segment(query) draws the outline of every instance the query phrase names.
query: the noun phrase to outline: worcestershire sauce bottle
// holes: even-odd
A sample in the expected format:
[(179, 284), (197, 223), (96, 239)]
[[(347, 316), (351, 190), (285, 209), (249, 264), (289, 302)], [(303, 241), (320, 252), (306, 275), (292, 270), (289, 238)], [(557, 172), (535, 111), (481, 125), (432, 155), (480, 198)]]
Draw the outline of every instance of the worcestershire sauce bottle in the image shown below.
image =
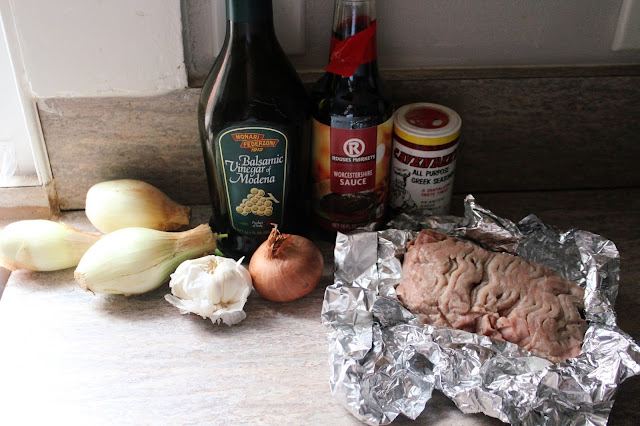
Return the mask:
[(388, 177), (391, 154), (393, 119), (393, 109), (390, 90), (379, 74), (377, 60), (375, 0), (336, 0), (335, 4), (330, 59), (325, 73), (312, 89), (312, 137), (313, 209), (315, 221), (329, 236), (338, 231), (344, 232), (365, 226), (374, 227), (384, 220), (388, 189)]
[(302, 234), (301, 224), (307, 220), (304, 209), (308, 181), (309, 147), (308, 141), (309, 99), (299, 77), (277, 41), (274, 31), (271, 0), (226, 0), (227, 26), (224, 44), (203, 87), (198, 110), (199, 127), (213, 212), (209, 224), (216, 233), (229, 235), (220, 241), (221, 251), (232, 256), (250, 255), (266, 238), (275, 223), (282, 232)]

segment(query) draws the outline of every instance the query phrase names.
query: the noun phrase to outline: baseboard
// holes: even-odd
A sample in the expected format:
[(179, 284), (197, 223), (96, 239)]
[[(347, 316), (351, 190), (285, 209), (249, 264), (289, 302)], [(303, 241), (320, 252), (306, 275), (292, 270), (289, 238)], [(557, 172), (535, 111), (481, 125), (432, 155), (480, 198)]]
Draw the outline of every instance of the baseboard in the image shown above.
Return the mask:
[(46, 185), (22, 187), (7, 187), (0, 188), (0, 220), (25, 219), (48, 219), (56, 217), (59, 212), (55, 190), (55, 184), (52, 182)]

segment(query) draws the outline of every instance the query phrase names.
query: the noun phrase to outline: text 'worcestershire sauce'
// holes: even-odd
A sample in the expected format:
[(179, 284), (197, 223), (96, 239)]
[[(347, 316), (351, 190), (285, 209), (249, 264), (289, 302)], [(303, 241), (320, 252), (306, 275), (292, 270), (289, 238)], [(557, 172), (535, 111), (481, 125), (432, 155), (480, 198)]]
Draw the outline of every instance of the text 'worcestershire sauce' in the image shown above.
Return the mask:
[(227, 0), (227, 26), (224, 44), (203, 87), (198, 110), (199, 127), (212, 208), (210, 224), (215, 233), (229, 235), (220, 241), (220, 248), (228, 256), (250, 255), (266, 238), (276, 223), (282, 232), (299, 234), (303, 232), (302, 225), (307, 218), (305, 213), (309, 157), (308, 131), (309, 119), (309, 100), (300, 79), (279, 44), (274, 31), (271, 0)]
[(313, 211), (316, 224), (329, 233), (344, 232), (365, 226), (379, 224), (384, 220), (387, 201), (393, 122), (393, 109), (390, 90), (378, 72), (377, 58), (375, 0), (359, 1), (337, 0), (335, 6), (330, 60), (325, 73), (312, 89), (312, 141)]

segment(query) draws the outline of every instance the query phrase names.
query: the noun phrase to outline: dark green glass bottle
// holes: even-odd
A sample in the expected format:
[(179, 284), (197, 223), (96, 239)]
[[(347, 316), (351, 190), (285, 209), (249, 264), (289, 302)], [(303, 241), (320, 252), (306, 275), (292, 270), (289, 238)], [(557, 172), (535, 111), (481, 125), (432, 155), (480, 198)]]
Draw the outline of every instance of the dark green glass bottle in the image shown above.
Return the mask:
[(230, 256), (250, 255), (266, 238), (275, 223), (282, 232), (304, 234), (304, 224), (308, 220), (309, 146), (308, 134), (310, 103), (304, 86), (279, 44), (274, 31), (271, 0), (226, 0), (227, 14), (226, 37), (222, 48), (203, 87), (198, 110), (199, 127), (212, 208), (210, 224), (214, 232), (229, 234), (228, 238), (221, 241), (221, 250)]

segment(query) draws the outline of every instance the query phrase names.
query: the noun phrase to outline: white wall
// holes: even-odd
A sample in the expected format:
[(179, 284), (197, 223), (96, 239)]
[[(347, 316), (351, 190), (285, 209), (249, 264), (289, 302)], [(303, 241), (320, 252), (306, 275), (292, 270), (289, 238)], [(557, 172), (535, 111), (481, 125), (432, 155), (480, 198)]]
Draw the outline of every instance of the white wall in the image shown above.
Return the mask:
[(12, 0), (14, 16), (20, 39), (28, 79), (35, 97), (120, 95), (125, 94), (150, 94), (185, 87), (187, 83), (184, 67), (180, 0)]
[[(446, 67), (486, 67), (556, 65), (576, 65), (640, 63), (640, 50), (615, 52), (611, 49), (622, 0), (377, 0), (379, 62), (382, 68), (392, 69)], [(333, 8), (331, 0), (306, 0), (307, 6), (306, 31), (307, 51), (304, 56), (293, 58), (297, 69), (312, 69), (324, 66), (329, 54), (329, 41)]]
[[(622, 0), (377, 0), (379, 65), (384, 69), (455, 67), (561, 66), (589, 65), (640, 64), (640, 50), (615, 51), (611, 50)], [(217, 53), (207, 41), (212, 37), (210, 1), (223, 2), (223, 0), (185, 0), (185, 20), (187, 24), (187, 68), (193, 81), (203, 80)], [(329, 45), (332, 22), (333, 0), (305, 0), (305, 53), (290, 57), (298, 71), (319, 70), (325, 66), (329, 53)], [(273, 0), (275, 4), (286, 4), (286, 0)]]
[[(622, 0), (378, 0), (379, 31), (378, 36), (380, 66), (386, 69), (445, 67), (480, 67), (611, 64), (640, 64), (640, 50), (612, 51), (611, 47)], [(180, 0), (12, 0), (27, 76), (36, 97), (73, 96), (145, 95), (185, 87), (186, 81), (182, 37)], [(333, 0), (306, 0), (305, 54), (291, 57), (298, 71), (319, 70), (326, 64), (333, 8)], [(199, 70), (207, 70), (215, 55), (207, 41), (213, 31), (206, 11), (210, 0), (183, 0), (200, 19), (187, 18), (187, 22), (196, 22), (195, 28), (188, 28), (189, 66), (198, 63)]]

